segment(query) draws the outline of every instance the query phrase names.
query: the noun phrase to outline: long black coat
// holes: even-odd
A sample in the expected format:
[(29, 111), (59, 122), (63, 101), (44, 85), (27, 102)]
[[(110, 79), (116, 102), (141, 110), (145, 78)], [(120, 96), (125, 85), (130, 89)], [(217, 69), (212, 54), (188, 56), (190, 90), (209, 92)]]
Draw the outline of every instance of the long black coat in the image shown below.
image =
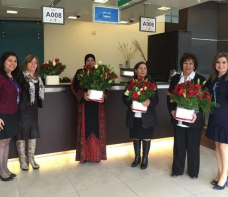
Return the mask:
[[(182, 124), (186, 125), (192, 128), (202, 128), (205, 124), (205, 118), (202, 110), (200, 110), (198, 114), (197, 112), (197, 118), (195, 122), (193, 123), (182, 122)], [(175, 119), (174, 119), (171, 113), (172, 110), (176, 110), (177, 105), (176, 103), (172, 103), (170, 102), (170, 98), (171, 97), (167, 96), (167, 105), (171, 118), (171, 124), (174, 125), (175, 125), (179, 122)], [(179, 82), (181, 76), (182, 75), (178, 74), (174, 76), (173, 76), (171, 81), (170, 84), (168, 91), (171, 92)], [(200, 83), (202, 86), (202, 84), (206, 79), (206, 78), (196, 73), (194, 79), (191, 81), (195, 84), (196, 84), (198, 79), (200, 79)]]
[[(159, 101), (158, 92), (157, 88), (156, 89), (154, 98), (151, 98), (150, 100), (150, 104), (147, 109), (147, 111), (146, 113), (142, 113), (142, 125), (144, 129), (150, 128), (157, 125), (158, 124), (157, 119), (155, 108)], [(134, 128), (133, 127), (134, 116), (135, 112), (133, 112), (131, 108), (132, 102), (127, 100), (128, 97), (127, 96), (123, 94), (122, 99), (125, 105), (128, 107), (126, 117), (126, 126), (130, 129)], [(149, 80), (153, 83), (156, 83), (152, 80)], [(126, 90), (125, 88), (125, 90), (124, 93)], [(157, 87), (157, 85), (155, 86)]]

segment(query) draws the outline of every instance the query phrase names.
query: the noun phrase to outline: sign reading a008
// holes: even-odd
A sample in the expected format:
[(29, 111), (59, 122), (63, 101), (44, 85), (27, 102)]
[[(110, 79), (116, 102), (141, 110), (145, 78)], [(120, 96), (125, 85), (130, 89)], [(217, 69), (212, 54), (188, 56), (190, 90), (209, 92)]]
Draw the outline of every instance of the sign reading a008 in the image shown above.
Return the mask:
[(61, 24), (64, 24), (64, 9), (62, 8), (45, 7), (44, 7), (43, 8), (43, 23)]

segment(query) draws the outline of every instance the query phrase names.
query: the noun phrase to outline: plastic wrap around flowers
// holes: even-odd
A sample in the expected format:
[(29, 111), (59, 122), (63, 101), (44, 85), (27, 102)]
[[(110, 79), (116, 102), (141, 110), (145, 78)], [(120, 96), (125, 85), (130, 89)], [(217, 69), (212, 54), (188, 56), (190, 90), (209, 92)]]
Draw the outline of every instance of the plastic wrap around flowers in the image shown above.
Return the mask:
[(145, 100), (150, 98), (154, 98), (155, 94), (156, 87), (155, 83), (148, 81), (148, 79), (144, 79), (140, 77), (137, 79), (133, 79), (133, 78), (129, 80), (128, 84), (126, 84), (126, 90), (124, 94), (129, 97), (126, 99), (129, 100), (136, 101), (141, 103), (145, 101)]
[(58, 58), (55, 58), (55, 59), (51, 61), (52, 60), (48, 60), (48, 61), (43, 63), (43, 64), (40, 68), (42, 72), (46, 75), (59, 75), (66, 69), (66, 65), (64, 65), (60, 62)]
[(78, 74), (77, 75), (78, 80), (79, 80), (81, 85), (86, 89), (90, 89), (102, 91), (108, 90), (110, 89), (112, 84), (115, 83), (115, 82), (118, 77), (113, 70), (115, 69), (111, 68), (110, 69), (110, 65), (102, 64), (102, 62), (100, 60), (99, 63), (93, 66), (89, 65), (85, 65), (84, 68), (85, 69), (80, 70)]
[[(185, 109), (194, 110), (198, 113), (200, 108), (205, 112), (211, 112), (214, 106), (215, 107), (219, 107), (219, 105), (218, 104), (211, 101), (211, 96), (207, 90), (202, 88), (201, 84), (200, 86), (200, 81), (198, 80), (197, 84), (194, 85), (191, 81), (188, 81), (184, 83), (179, 84), (174, 88), (172, 92), (167, 91), (166, 93), (170, 98), (170, 102), (175, 103), (177, 103), (178, 107), (184, 108)], [(207, 83), (205, 81), (203, 84)]]

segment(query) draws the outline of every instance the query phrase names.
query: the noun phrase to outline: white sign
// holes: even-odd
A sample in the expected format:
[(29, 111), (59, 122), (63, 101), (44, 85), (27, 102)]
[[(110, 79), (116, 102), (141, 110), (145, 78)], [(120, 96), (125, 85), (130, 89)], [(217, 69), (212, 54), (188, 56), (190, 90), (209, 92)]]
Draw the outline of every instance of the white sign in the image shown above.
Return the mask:
[(152, 32), (156, 32), (156, 18), (152, 18), (140, 17), (140, 24), (139, 22), (140, 27), (139, 30), (141, 31)]
[(64, 14), (64, 10), (63, 8), (47, 7), (43, 7), (43, 21), (41, 22), (46, 23), (57, 24), (61, 24), (63, 25), (65, 21)]

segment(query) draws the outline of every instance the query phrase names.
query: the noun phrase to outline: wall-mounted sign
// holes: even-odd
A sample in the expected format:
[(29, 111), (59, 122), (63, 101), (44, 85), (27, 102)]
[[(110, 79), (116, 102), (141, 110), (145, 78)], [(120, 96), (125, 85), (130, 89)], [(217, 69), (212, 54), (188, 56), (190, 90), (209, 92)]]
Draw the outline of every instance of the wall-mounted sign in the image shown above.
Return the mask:
[(63, 25), (65, 22), (64, 12), (64, 8), (47, 7), (42, 7), (43, 14), (42, 21), (44, 23), (59, 24)]
[(141, 31), (152, 32), (156, 32), (156, 18), (150, 18), (144, 17), (140, 17), (139, 30)]
[(132, 1), (134, 0), (118, 0), (118, 7), (122, 6), (123, 5), (127, 4)]
[(98, 6), (94, 5), (93, 14), (93, 21), (95, 22), (112, 23), (119, 23), (119, 9), (115, 7), (106, 7)]

